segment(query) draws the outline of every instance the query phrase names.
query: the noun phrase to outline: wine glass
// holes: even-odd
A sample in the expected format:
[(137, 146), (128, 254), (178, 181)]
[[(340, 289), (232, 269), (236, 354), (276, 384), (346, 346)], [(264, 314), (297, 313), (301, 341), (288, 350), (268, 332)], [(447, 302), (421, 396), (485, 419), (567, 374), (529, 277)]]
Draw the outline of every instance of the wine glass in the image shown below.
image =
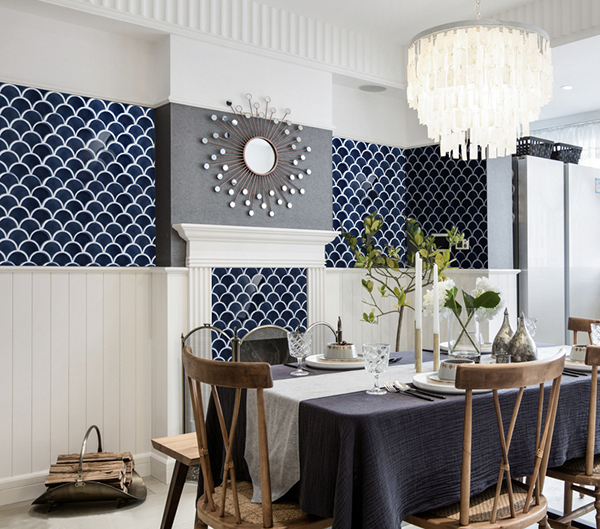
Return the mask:
[(537, 318), (525, 318), (525, 325), (528, 332), (532, 338), (535, 336), (537, 328), (537, 324), (538, 320)]
[(292, 376), (305, 376), (310, 373), (301, 368), (301, 363), (306, 356), (308, 356), (311, 350), (312, 340), (312, 332), (307, 332), (303, 333), (298, 331), (287, 332), (287, 337), (290, 355), (298, 360), (298, 369), (290, 373)]
[(592, 345), (600, 345), (600, 324), (597, 324), (593, 323), (590, 325), (591, 329), (591, 339)]
[(389, 366), (390, 345), (383, 343), (375, 343), (371, 344), (363, 344), (362, 348), (364, 364), (365, 364), (366, 371), (374, 374), (374, 387), (366, 391), (367, 394), (376, 395), (380, 395), (385, 393), (385, 390), (379, 386), (379, 374), (385, 372)]

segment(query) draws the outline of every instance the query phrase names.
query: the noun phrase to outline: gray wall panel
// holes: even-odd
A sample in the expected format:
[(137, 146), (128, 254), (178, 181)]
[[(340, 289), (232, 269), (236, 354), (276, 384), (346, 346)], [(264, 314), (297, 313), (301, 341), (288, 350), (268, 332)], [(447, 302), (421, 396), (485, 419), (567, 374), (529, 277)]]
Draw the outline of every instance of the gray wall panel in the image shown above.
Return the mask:
[[(201, 143), (202, 137), (211, 137), (213, 132), (223, 133), (225, 129), (218, 123), (211, 120), (211, 115), (234, 117), (230, 113), (220, 112), (177, 104), (169, 104), (170, 146), (157, 145), (157, 151), (170, 154), (170, 167), (157, 167), (157, 225), (159, 215), (168, 215), (170, 225), (178, 223), (187, 223), (332, 230), (332, 178), (331, 154), (332, 136), (331, 131), (307, 127), (298, 133), (302, 139), (301, 145), (313, 148), (300, 167), (311, 169), (312, 175), (306, 175), (302, 181), (306, 191), (305, 195), (295, 194), (291, 199), (293, 206), (290, 210), (283, 205), (274, 207), (275, 217), (269, 217), (267, 211), (258, 209), (253, 217), (248, 215), (248, 208), (242, 205), (239, 199), (236, 208), (230, 208), (226, 189), (217, 194), (213, 188), (220, 182), (216, 179), (217, 169), (204, 170), (203, 163), (211, 163), (210, 154), (217, 154), (218, 147)], [(172, 228), (169, 239), (157, 238), (157, 266), (183, 266), (185, 262), (185, 243)], [(169, 209), (164, 204), (166, 197), (158, 198), (159, 183), (170, 182)], [(159, 115), (164, 118), (166, 111), (162, 106)], [(161, 120), (157, 120), (157, 129), (165, 125)], [(157, 133), (157, 144), (164, 135)]]

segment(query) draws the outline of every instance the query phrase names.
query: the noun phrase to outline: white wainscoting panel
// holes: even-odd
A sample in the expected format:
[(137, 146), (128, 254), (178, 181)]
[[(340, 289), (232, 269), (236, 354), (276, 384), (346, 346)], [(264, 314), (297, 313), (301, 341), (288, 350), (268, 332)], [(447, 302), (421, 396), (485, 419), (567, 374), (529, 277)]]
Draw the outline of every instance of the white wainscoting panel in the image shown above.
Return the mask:
[[(0, 505), (33, 498), (45, 490), (43, 484), (49, 468), (59, 454), (79, 452), (86, 429), (93, 423), (101, 429), (104, 450), (131, 451), (136, 459), (136, 467), (143, 476), (149, 474), (151, 427), (152, 275), (154, 269), (0, 267), (0, 412), (0, 452)], [(95, 451), (95, 438), (88, 448)]]
[[(397, 315), (391, 314), (381, 318), (379, 324), (373, 325), (361, 321), (363, 312), (370, 312), (371, 308), (361, 301), (367, 299), (367, 293), (362, 286), (361, 281), (364, 277), (364, 270), (351, 268), (346, 269), (336, 268), (328, 268), (325, 272), (325, 320), (331, 323), (336, 321), (339, 315), (342, 319), (345, 339), (359, 347), (364, 343), (375, 342), (391, 343), (393, 349), (396, 341)], [(489, 277), (491, 281), (499, 286), (509, 302), (509, 312), (513, 315), (516, 311), (516, 271), (512, 270), (503, 271), (475, 270), (451, 270), (446, 272), (447, 276), (454, 280), (459, 290), (463, 288), (468, 292), (474, 288), (477, 277)], [(401, 335), (400, 350), (410, 350), (414, 348), (414, 311), (410, 308), (405, 308)], [(424, 315), (423, 320), (423, 348), (431, 348), (433, 344), (432, 319)], [(494, 321), (482, 326), (481, 330), (484, 340), (488, 341), (494, 337), (501, 324), (502, 317), (500, 314)], [(447, 341), (448, 330), (446, 320), (442, 320), (440, 325), (441, 341)], [(392, 298), (383, 299), (382, 306), (385, 312), (393, 307)], [(411, 293), (408, 300), (414, 305), (414, 297)]]

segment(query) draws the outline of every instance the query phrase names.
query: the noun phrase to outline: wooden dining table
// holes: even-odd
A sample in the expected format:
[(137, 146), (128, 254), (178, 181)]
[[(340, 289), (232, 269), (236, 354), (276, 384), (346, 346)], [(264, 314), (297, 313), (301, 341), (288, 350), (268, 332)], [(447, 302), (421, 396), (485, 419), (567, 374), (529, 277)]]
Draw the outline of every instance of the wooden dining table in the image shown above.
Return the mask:
[[(286, 427), (283, 435), (275, 425), (268, 433), (284, 445), (297, 435), (298, 480), (288, 493), (297, 496), (303, 511), (320, 516), (333, 517), (333, 529), (378, 528), (400, 528), (403, 519), (409, 515), (459, 501), (460, 466), (462, 455), (464, 395), (449, 395), (431, 402), (395, 392), (377, 396), (365, 394), (369, 384), (362, 389), (347, 391), (342, 388), (333, 395), (304, 399), (298, 396), (298, 380), (340, 381), (335, 371), (311, 369), (309, 377), (290, 377), (292, 368), (280, 364), (271, 368), (279, 398), (297, 400), (297, 430)], [(558, 466), (568, 459), (584, 456), (590, 386), (590, 376), (563, 377), (549, 466)], [(498, 429), (491, 392), (473, 396), (473, 414), (472, 493), (476, 494), (496, 482), (498, 462), (501, 458)], [(530, 388), (525, 391), (510, 451), (512, 476), (525, 476), (531, 473), (533, 463), (531, 446), (535, 433), (530, 427), (537, 408), (538, 388)], [(244, 456), (246, 445), (246, 419), (253, 420), (252, 406), (242, 405), (234, 462), (239, 479), (249, 479), (250, 475)], [(223, 456), (218, 425), (210, 404), (207, 419), (213, 472), (217, 473)], [(400, 352), (391, 355), (402, 358), (381, 375), (382, 380), (394, 380), (397, 374), (414, 368), (413, 352)], [(499, 391), (501, 406), (511, 411), (517, 394), (516, 390)], [(224, 410), (228, 407), (229, 393), (223, 390), (221, 397)], [(423, 352), (425, 371), (432, 360), (432, 354)], [(503, 418), (506, 428), (510, 419), (510, 411), (506, 411)], [(356, 373), (366, 381), (364, 370)], [(214, 475), (216, 482), (220, 482), (220, 476)]]

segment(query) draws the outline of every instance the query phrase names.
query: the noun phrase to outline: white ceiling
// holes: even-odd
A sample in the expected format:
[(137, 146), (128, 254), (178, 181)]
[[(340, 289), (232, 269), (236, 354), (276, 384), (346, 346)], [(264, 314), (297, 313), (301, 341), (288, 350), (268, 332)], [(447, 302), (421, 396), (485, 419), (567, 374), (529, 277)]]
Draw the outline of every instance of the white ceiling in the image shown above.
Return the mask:
[[(280, 0), (260, 0), (262, 4), (283, 9), (363, 33), (380, 35), (394, 45), (408, 46), (415, 35), (428, 28), (447, 23), (475, 18), (475, 0)], [(583, 114), (600, 110), (600, 35), (556, 47), (552, 49), (555, 83), (554, 100), (542, 109), (540, 120), (552, 120), (566, 116)], [(527, 3), (532, 0), (482, 0), (481, 5), (481, 18), (494, 18), (494, 15)], [(562, 85), (572, 85), (573, 89), (569, 91), (561, 90)]]

